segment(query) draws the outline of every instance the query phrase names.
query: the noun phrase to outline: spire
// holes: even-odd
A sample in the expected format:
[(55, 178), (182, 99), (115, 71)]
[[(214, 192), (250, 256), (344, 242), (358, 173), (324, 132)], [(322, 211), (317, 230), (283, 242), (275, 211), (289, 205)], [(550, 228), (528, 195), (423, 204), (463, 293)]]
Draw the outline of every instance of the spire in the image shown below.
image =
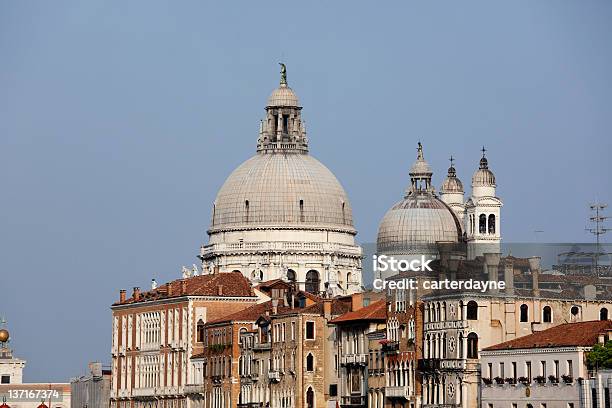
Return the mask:
[(450, 166), (448, 170), (448, 177), (456, 177), (456, 171), (454, 167), (454, 159), (452, 155), (451, 155), (449, 160), (450, 162)]
[(480, 160), (479, 168), (482, 169), (488, 169), (488, 161), (486, 157), (486, 151), (487, 151), (484, 146), (483, 146), (481, 150), (482, 152), (482, 157)]

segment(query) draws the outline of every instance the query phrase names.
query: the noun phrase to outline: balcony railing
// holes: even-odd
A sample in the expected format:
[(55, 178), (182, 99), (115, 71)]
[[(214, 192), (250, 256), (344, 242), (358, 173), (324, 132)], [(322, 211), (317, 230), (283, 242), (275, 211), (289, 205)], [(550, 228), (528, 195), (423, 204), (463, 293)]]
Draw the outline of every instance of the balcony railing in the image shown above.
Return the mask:
[(367, 355), (362, 353), (357, 353), (359, 354), (352, 354), (342, 355), (341, 358), (341, 365), (366, 365), (367, 363)]
[(265, 343), (260, 343), (256, 344), (253, 346), (253, 350), (260, 351), (267, 351), (271, 350), (271, 343), (269, 342)]
[(202, 246), (199, 254), (205, 258), (217, 253), (240, 252), (263, 252), (294, 251), (317, 252), (340, 252), (356, 256), (361, 256), (362, 252), (361, 247), (335, 243), (325, 243), (293, 241), (279, 242), (272, 241), (270, 242), (265, 241), (263, 242), (249, 242), (227, 243), (219, 243)]
[(189, 384), (184, 386), (184, 393), (187, 394), (203, 394), (205, 391), (205, 385), (203, 384)]
[(403, 398), (408, 400), (410, 397), (410, 391), (409, 387), (401, 386), (387, 386), (389, 387), (385, 387), (385, 397)]
[(383, 344), (382, 345), (382, 351), (388, 353), (395, 353), (399, 351), (399, 342), (395, 341), (390, 341)]
[(367, 403), (367, 399), (366, 396), (342, 396), (341, 399), (341, 406), (349, 408), (354, 407), (365, 407)]
[(272, 382), (279, 382), (281, 378), (280, 372), (276, 370), (272, 371), (269, 371), (268, 374), (268, 379)]

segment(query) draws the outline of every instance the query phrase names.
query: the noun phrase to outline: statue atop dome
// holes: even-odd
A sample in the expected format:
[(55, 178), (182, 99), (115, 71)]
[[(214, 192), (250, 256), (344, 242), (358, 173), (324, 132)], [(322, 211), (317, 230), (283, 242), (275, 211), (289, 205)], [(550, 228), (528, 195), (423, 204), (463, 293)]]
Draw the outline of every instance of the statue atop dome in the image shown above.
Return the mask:
[(281, 75), (280, 84), (282, 86), (287, 86), (287, 80), (286, 65), (283, 63), (279, 63), (280, 67), (281, 65), (281, 69), (280, 73)]

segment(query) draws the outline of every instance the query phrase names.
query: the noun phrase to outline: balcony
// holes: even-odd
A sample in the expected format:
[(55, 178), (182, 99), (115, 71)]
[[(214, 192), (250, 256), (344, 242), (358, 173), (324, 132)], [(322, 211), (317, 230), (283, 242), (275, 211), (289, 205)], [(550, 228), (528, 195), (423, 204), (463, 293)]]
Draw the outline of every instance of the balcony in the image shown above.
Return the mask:
[(275, 370), (273, 371), (269, 371), (268, 374), (268, 378), (270, 382), (279, 382), (281, 378), (281, 375), (279, 371)]
[(382, 351), (386, 353), (397, 353), (399, 350), (399, 342), (395, 341), (388, 341), (390, 342), (383, 343), (382, 346)]
[(430, 358), (428, 359), (422, 359), (418, 361), (418, 367), (420, 371), (425, 372), (439, 371), (441, 366), (441, 359)]
[(205, 392), (205, 388), (204, 384), (189, 384), (184, 386), (184, 393), (187, 394), (202, 394)]
[(410, 397), (410, 391), (409, 387), (399, 386), (388, 386), (390, 387), (385, 387), (385, 395), (386, 397), (397, 398), (402, 398), (408, 400)]
[(286, 251), (313, 252), (338, 252), (346, 254), (350, 256), (361, 256), (362, 252), (361, 248), (357, 246), (334, 243), (322, 242), (303, 242), (299, 241), (271, 242), (262, 241), (260, 242), (219, 243), (202, 246), (200, 250), (200, 256), (204, 258), (208, 258), (216, 254), (222, 254), (264, 252), (282, 252)]
[(132, 396), (136, 398), (154, 398), (156, 394), (155, 393), (155, 389), (153, 388), (134, 388), (132, 391)]
[(344, 407), (349, 408), (366, 407), (367, 403), (367, 399), (366, 396), (362, 396), (358, 395), (360, 396), (342, 396), (341, 399), (341, 406)]
[(253, 348), (254, 351), (270, 351), (271, 349), (271, 343), (269, 342), (265, 343), (259, 343), (254, 345)]
[(353, 365), (358, 365), (365, 366), (367, 363), (367, 355), (362, 353), (357, 353), (359, 354), (352, 354), (342, 355), (340, 361), (342, 366)]

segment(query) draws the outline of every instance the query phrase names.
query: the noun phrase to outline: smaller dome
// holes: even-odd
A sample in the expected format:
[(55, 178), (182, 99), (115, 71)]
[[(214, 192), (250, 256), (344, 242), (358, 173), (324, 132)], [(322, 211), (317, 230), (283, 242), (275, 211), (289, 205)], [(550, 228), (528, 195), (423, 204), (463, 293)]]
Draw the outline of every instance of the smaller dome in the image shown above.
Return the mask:
[(413, 176), (431, 176), (433, 173), (431, 168), (427, 161), (424, 160), (422, 144), (419, 141), (417, 150), (418, 154), (417, 155), (417, 160), (413, 164), (410, 169), (409, 175)]
[(476, 186), (495, 187), (496, 185), (495, 176), (492, 171), (488, 167), (488, 161), (485, 155), (486, 151), (483, 146), (483, 156), (480, 160), (479, 165), (479, 169), (473, 174), (472, 181), (472, 186)]
[(464, 191), (462, 183), (456, 176), (456, 170), (453, 165), (453, 159), (451, 156), (451, 165), (448, 170), (447, 177), (444, 181), (441, 187), (441, 193), (463, 193)]
[(454, 192), (463, 193), (464, 191), (462, 183), (458, 178), (454, 177), (447, 177), (444, 181), (441, 187), (441, 192), (444, 193), (452, 193)]
[(8, 330), (4, 329), (0, 329), (0, 342), (3, 343), (7, 342), (9, 340), (10, 336)]
[(298, 98), (292, 89), (285, 84), (282, 84), (272, 92), (268, 99), (267, 103), (267, 107), (299, 107), (299, 103)]
[(472, 186), (490, 186), (492, 187), (496, 186), (495, 176), (491, 170), (487, 169), (478, 169), (474, 174), (472, 178)]

